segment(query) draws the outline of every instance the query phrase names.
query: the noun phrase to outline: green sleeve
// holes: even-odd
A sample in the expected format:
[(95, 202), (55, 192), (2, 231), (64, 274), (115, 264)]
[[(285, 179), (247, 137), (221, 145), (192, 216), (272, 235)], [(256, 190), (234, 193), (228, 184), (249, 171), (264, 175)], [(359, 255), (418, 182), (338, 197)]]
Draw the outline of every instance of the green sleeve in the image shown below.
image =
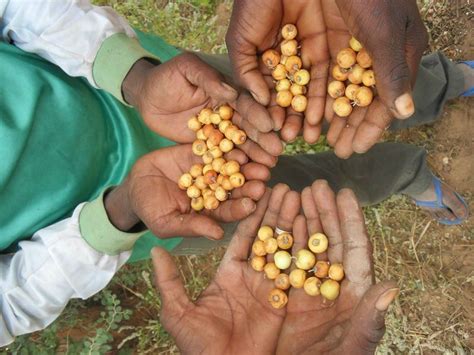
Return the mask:
[(144, 231), (137, 233), (128, 233), (118, 230), (110, 221), (106, 212), (103, 199), (105, 192), (109, 190), (107, 188), (97, 199), (84, 205), (79, 217), (80, 232), (83, 237), (91, 247), (98, 251), (108, 255), (116, 255), (124, 251), (131, 250), (138, 239), (148, 231)]
[(118, 33), (111, 36), (104, 41), (101, 46), (94, 61), (93, 68), (93, 76), (98, 87), (110, 93), (123, 103), (127, 104), (123, 98), (122, 89), (122, 84), (126, 76), (134, 64), (141, 58), (149, 58), (161, 61), (158, 57), (144, 49), (136, 38), (132, 38), (123, 33)]

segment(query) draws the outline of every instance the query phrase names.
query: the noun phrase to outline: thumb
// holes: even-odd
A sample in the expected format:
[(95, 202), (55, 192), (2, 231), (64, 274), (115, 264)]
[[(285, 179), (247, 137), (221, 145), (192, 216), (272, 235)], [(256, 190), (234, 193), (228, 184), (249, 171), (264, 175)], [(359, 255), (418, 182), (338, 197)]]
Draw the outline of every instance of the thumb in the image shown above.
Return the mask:
[(244, 39), (237, 33), (232, 33), (236, 31), (229, 30), (227, 34), (227, 44), (233, 72), (237, 82), (244, 88), (249, 91), (255, 100), (260, 104), (264, 106), (269, 105), (271, 99), (270, 90), (259, 67), (259, 60), (257, 48), (255, 45)]
[(181, 277), (174, 261), (169, 253), (162, 248), (156, 247), (151, 250), (155, 284), (161, 296), (162, 304), (162, 310), (165, 318), (167, 314), (172, 315), (181, 314), (186, 310), (190, 303), (190, 301), (186, 293)]
[(211, 218), (207, 216), (195, 213), (182, 214), (176, 211), (174, 214), (170, 215), (166, 222), (166, 229), (168, 232), (157, 230), (157, 235), (164, 238), (178, 235), (182, 237), (204, 237), (213, 240), (217, 240), (222, 239), (224, 232), (223, 230), (217, 222)]
[(248, 90), (254, 99), (261, 105), (266, 106), (270, 103), (270, 91), (262, 73), (259, 68), (257, 54), (253, 55), (247, 55), (239, 52), (238, 54), (234, 55), (233, 63), (234, 67), (234, 72), (238, 83)]
[(382, 338), (385, 332), (385, 314), (391, 304), (399, 293), (399, 288), (395, 282), (382, 282), (371, 287), (362, 298), (357, 307), (352, 318), (352, 326), (349, 332), (348, 340), (355, 341), (350, 345), (357, 344), (364, 347), (364, 350), (374, 350)]
[(415, 111), (415, 106), (412, 94), (411, 81), (411, 72), (406, 59), (405, 48), (404, 43), (397, 43), (396, 46), (385, 46), (377, 45), (378, 48), (372, 51), (373, 65), (377, 83), (376, 84), (378, 95), (384, 103), (391, 111), (394, 116), (400, 119), (406, 119), (413, 115)]
[(210, 97), (220, 102), (232, 102), (236, 100), (238, 96), (237, 91), (229, 85), (223, 81), (223, 79), (219, 73), (213, 68), (204, 62), (194, 54), (188, 53), (184, 55), (183, 61), (187, 64), (184, 67), (184, 74), (187, 80), (193, 85), (204, 90)]

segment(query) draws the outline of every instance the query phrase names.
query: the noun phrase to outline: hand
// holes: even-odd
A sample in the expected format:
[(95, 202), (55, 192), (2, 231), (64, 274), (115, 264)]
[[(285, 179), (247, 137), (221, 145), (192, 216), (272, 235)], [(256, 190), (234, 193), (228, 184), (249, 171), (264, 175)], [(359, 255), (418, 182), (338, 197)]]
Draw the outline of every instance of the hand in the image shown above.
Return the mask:
[(364, 153), (380, 139), (384, 131), (388, 127), (394, 116), (401, 119), (410, 117), (415, 109), (412, 97), (412, 90), (421, 58), (427, 44), (427, 35), (415, 0), (397, 0), (389, 1), (321, 0), (326, 24), (330, 55), (334, 64), (338, 51), (347, 47), (352, 34), (363, 44), (373, 59), (373, 66), (377, 82), (377, 95), (373, 103), (367, 108), (356, 107), (348, 118), (340, 118), (332, 112), (332, 99), (328, 96), (325, 115), (331, 124), (327, 137), (329, 143), (335, 147), (336, 154), (343, 158), (349, 157), (353, 152)]
[(140, 221), (144, 223), (153, 233), (161, 238), (180, 236), (186, 237), (197, 236), (203, 236), (210, 239), (222, 239), (224, 232), (216, 221), (231, 222), (243, 219), (253, 212), (257, 206), (255, 202), (261, 198), (265, 190), (264, 181), (269, 178), (269, 170), (258, 163), (246, 163), (246, 156), (238, 150), (229, 153), (225, 158), (235, 160), (242, 164), (241, 170), (248, 181), (241, 187), (232, 191), (231, 198), (223, 203), (214, 211), (199, 214), (192, 211), (189, 199), (184, 191), (180, 190), (177, 184), (179, 177), (190, 169), (193, 164), (200, 163), (201, 159), (192, 153), (191, 145), (180, 145), (159, 150), (146, 155), (137, 161), (127, 179), (118, 187), (108, 194), (105, 200), (106, 207), (109, 217), (116, 227), (126, 231), (130, 229)]
[(256, 211), (245, 220), (240, 223), (221, 263), (214, 280), (194, 303), (189, 300), (177, 269), (169, 254), (162, 249), (155, 248), (152, 252), (156, 283), (162, 298), (162, 309), (161, 320), (164, 327), (174, 338), (181, 352), (185, 354), (227, 354), (231, 353), (264, 354), (274, 353), (285, 314), (285, 310), (272, 308), (267, 299), (273, 283), (251, 268), (248, 261), (250, 250), (259, 227), (264, 224), (290, 229), (300, 208), (300, 199), (298, 193), (290, 191), (288, 187), (280, 184), (275, 187), (272, 192), (268, 190), (258, 205)]
[[(320, 0), (264, 0), (260, 1), (242, 0), (235, 1), (231, 20), (226, 40), (236, 79), (243, 87), (249, 90), (255, 100), (254, 107), (258, 105), (269, 106), (267, 112), (262, 112), (249, 119), (257, 131), (266, 132), (272, 129), (280, 132), (284, 141), (293, 141), (302, 129), (304, 120), (304, 139), (312, 144), (318, 140), (321, 130), (321, 122), (324, 112), (329, 62), (329, 56), (323, 16)], [(298, 28), (298, 40), (302, 47), (301, 54), (304, 68), (311, 68), (311, 81), (308, 88), (307, 96), (309, 100), (305, 116), (290, 109), (284, 109), (275, 104), (275, 94), (270, 94), (274, 85), (269, 71), (261, 61), (260, 55), (269, 48), (276, 48), (281, 41), (280, 31), (282, 26), (288, 23), (295, 24)]]
[(306, 295), (302, 289), (291, 289), (287, 309), (287, 314), (280, 336), (277, 353), (286, 354), (312, 353), (363, 354), (373, 353), (384, 333), (384, 316), (390, 304), (397, 295), (399, 290), (394, 282), (385, 282), (374, 285), (374, 277), (371, 245), (366, 232), (363, 214), (352, 190), (344, 189), (336, 196), (325, 181), (316, 181), (311, 188), (306, 188), (302, 193), (302, 204), (305, 217), (297, 216), (293, 229), (295, 240), (293, 253), (300, 249), (307, 247), (308, 233), (324, 232), (329, 237), (329, 248), (326, 255), (319, 259), (343, 263), (346, 275), (342, 282), (340, 296), (333, 302), (324, 301), (321, 297), (313, 298)]
[(124, 81), (123, 86), (124, 96), (127, 102), (138, 109), (149, 128), (155, 132), (174, 141), (182, 143), (191, 143), (195, 138), (195, 133), (187, 128), (187, 123), (190, 118), (195, 115), (204, 107), (212, 107), (229, 102), (234, 102), (237, 97), (237, 92), (223, 81), (219, 73), (191, 53), (185, 53), (157, 66), (143, 59), (136, 63)]
[(276, 163), (278, 155), (282, 152), (282, 145), (275, 133), (260, 134), (248, 124), (248, 117), (260, 117), (259, 108), (249, 107), (245, 100), (239, 98), (238, 102), (244, 102), (236, 107), (237, 91), (223, 81), (219, 73), (191, 53), (185, 53), (165, 63), (156, 66), (145, 60), (141, 60), (136, 63), (124, 81), (123, 90), (127, 102), (137, 107), (148, 127), (157, 133), (176, 142), (185, 143), (192, 143), (195, 139), (195, 133), (187, 128), (188, 119), (205, 107), (213, 107), (227, 102), (237, 110), (245, 110), (246, 115), (240, 115), (236, 110), (233, 119), (234, 123), (248, 132), (249, 140), (238, 148), (247, 154), (252, 160), (272, 168)]

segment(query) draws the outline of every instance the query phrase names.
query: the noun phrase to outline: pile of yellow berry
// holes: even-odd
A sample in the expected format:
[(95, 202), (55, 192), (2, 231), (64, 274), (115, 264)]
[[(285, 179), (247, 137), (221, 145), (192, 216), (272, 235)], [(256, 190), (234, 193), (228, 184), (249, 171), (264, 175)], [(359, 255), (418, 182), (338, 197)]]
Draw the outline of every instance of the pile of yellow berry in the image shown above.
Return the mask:
[(202, 157), (203, 164), (196, 164), (192, 166), (189, 172), (184, 174), (179, 178), (178, 185), (182, 190), (186, 190), (188, 196), (191, 200), (191, 206), (196, 212), (203, 209), (212, 210), (218, 208), (219, 204), (227, 200), (232, 190), (242, 186), (245, 182), (245, 177), (240, 171), (240, 165), (237, 161), (224, 159), (224, 154), (233, 150), (235, 145), (241, 145), (246, 141), (247, 137), (245, 133), (232, 123), (233, 109), (227, 105), (223, 105), (214, 110), (205, 107), (198, 115), (191, 118), (188, 122), (188, 127), (196, 133), (196, 139), (192, 146), (193, 154)]
[(296, 37), (298, 33), (296, 26), (292, 24), (286, 24), (281, 31), (282, 36), (284, 40), (280, 45), (281, 54), (277, 50), (271, 49), (266, 50), (262, 55), (262, 59), (266, 67), (272, 71), (272, 76), (275, 81), (275, 88), (277, 92), (276, 102), (280, 106), (285, 108), (290, 106), (297, 112), (305, 112), (308, 100), (305, 95), (307, 91), (306, 85), (310, 82), (310, 74), (306, 69), (302, 69), (302, 61), (298, 52), (299, 46)]
[[(342, 264), (338, 263), (331, 264), (329, 261), (317, 260), (317, 255), (325, 252), (328, 247), (328, 239), (323, 233), (316, 233), (311, 235), (308, 241), (308, 249), (301, 249), (293, 256), (287, 251), (292, 248), (294, 239), (290, 233), (286, 232), (276, 235), (273, 229), (268, 226), (262, 226), (252, 247), (253, 256), (250, 261), (251, 267), (258, 272), (264, 272), (267, 279), (274, 280), (274, 288), (269, 295), (268, 300), (275, 309), (283, 308), (288, 302), (287, 290), (291, 287), (304, 289), (305, 293), (310, 296), (322, 295), (327, 300), (334, 300), (339, 296), (340, 288), (339, 282), (344, 278), (344, 270)], [(266, 262), (269, 256), (273, 256), (273, 262)], [(290, 267), (294, 264), (294, 268)]]
[(335, 99), (333, 105), (333, 109), (336, 114), (341, 117), (348, 117), (352, 112), (354, 104), (361, 107), (367, 107), (372, 103), (374, 95), (375, 81), (374, 71), (371, 69), (372, 65), (372, 59), (358, 40), (352, 37), (349, 43), (350, 48), (346, 48), (340, 51), (337, 56), (337, 62), (332, 71), (332, 75), (335, 80), (329, 83), (328, 88), (328, 94)]

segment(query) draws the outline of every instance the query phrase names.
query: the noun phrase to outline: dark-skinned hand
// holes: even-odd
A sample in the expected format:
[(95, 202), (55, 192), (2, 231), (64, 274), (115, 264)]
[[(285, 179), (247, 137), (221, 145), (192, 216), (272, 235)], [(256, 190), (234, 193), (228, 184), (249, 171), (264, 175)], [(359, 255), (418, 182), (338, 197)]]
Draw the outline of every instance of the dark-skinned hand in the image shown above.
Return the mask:
[[(379, 140), (394, 117), (407, 118), (413, 114), (414, 108), (411, 92), (416, 76), (416, 71), (427, 42), (427, 36), (414, 0), (379, 1), (341, 0), (268, 0), (260, 1), (243, 0), (234, 2), (234, 9), (227, 38), (229, 52), (237, 80), (252, 93), (253, 97), (262, 105), (268, 105), (269, 117), (273, 118), (275, 131), (281, 129), (281, 136), (286, 141), (291, 141), (302, 131), (302, 116), (290, 110), (283, 110), (276, 106), (269, 89), (273, 86), (269, 71), (260, 63), (259, 56), (267, 49), (276, 47), (281, 40), (279, 30), (283, 24), (292, 23), (297, 25), (299, 32), (297, 39), (302, 44), (302, 57), (305, 68), (311, 66), (311, 81), (308, 94), (309, 102), (304, 119), (303, 136), (307, 142), (312, 143), (316, 141), (321, 131), (321, 123), (323, 116), (330, 122), (328, 140), (339, 157), (348, 158), (353, 152), (364, 153)], [(378, 95), (369, 108), (356, 108), (348, 118), (336, 117), (332, 110), (332, 100), (326, 93), (329, 72), (339, 51), (347, 46), (352, 33), (361, 41), (373, 58), (377, 84)]]
[[(312, 143), (316, 142), (320, 135), (326, 94), (327, 74), (329, 60), (323, 15), (320, 0), (268, 0), (256, 1), (244, 0), (235, 1), (231, 20), (226, 39), (235, 77), (238, 83), (248, 90), (256, 101), (253, 106), (268, 106), (267, 114), (255, 115), (251, 121), (254, 126), (261, 131), (266, 131), (273, 128), (276, 132), (281, 130), (282, 140), (292, 142), (303, 129), (305, 141)], [(282, 25), (293, 22), (298, 28), (299, 33), (297, 38), (302, 47), (301, 54), (304, 68), (311, 68), (311, 80), (308, 87), (308, 106), (304, 115), (291, 109), (285, 109), (276, 105), (271, 73), (263, 64), (260, 57), (263, 52), (270, 48), (277, 48), (282, 40), (280, 32)]]
[(356, 107), (348, 118), (341, 118), (334, 114), (332, 107), (333, 99), (327, 96), (325, 117), (331, 123), (327, 137), (330, 144), (335, 147), (335, 152), (339, 157), (348, 158), (353, 152), (364, 153), (379, 141), (385, 129), (388, 128), (393, 118), (405, 119), (411, 116), (415, 109), (412, 97), (412, 90), (421, 58), (427, 44), (427, 35), (415, 0), (376, 1), (344, 0), (321, 0), (325, 23), (331, 61), (331, 70), (335, 63), (337, 55), (340, 50), (348, 47), (348, 43), (352, 35), (360, 41), (372, 57), (376, 80), (377, 96), (368, 108)]
[[(262, 108), (256, 108), (241, 94), (238, 101), (238, 92), (227, 84), (222, 75), (195, 55), (191, 53), (184, 53), (158, 66), (145, 59), (141, 59), (134, 65), (124, 81), (122, 88), (126, 101), (137, 108), (149, 128), (162, 136), (179, 143), (192, 143), (195, 139), (195, 133), (187, 127), (188, 120), (205, 107), (215, 107), (222, 104), (229, 103), (236, 111), (233, 118), (233, 122), (246, 131), (250, 139), (243, 145), (238, 147), (243, 151), (254, 161), (273, 167), (276, 163), (277, 157), (283, 149), (277, 134), (256, 131), (248, 122), (249, 117), (261, 117), (260, 111), (267, 112)], [(237, 111), (245, 111), (245, 115), (240, 115)]]
[(161, 321), (165, 328), (174, 338), (182, 354), (270, 354), (275, 353), (278, 338), (285, 314), (285, 309), (273, 309), (267, 300), (269, 292), (273, 287), (272, 283), (251, 268), (248, 261), (252, 245), (259, 227), (263, 224), (274, 226), (278, 223), (287, 228), (291, 227), (300, 208), (300, 198), (298, 193), (290, 191), (288, 186), (279, 184), (272, 191), (268, 190), (258, 204), (255, 212), (239, 224), (214, 279), (195, 302), (191, 302), (186, 294), (180, 275), (170, 255), (163, 249), (155, 248), (152, 253), (156, 284), (159, 290), (162, 301)]
[(278, 354), (319, 354), (323, 353), (340, 354), (373, 354), (385, 331), (384, 322), (385, 313), (399, 291), (395, 282), (384, 282), (375, 285), (374, 278), (371, 244), (367, 235), (362, 211), (353, 192), (343, 188), (336, 197), (326, 181), (317, 181), (311, 186), (302, 191), (302, 203), (304, 215), (297, 216), (293, 229), (295, 240), (293, 254), (303, 248), (307, 248), (308, 235), (318, 232), (324, 233), (329, 238), (329, 249), (324, 255), (318, 256), (318, 260), (328, 260), (332, 263), (343, 263), (346, 278), (342, 281), (340, 295), (336, 300), (331, 302), (319, 297), (308, 297), (302, 289), (291, 289), (287, 308), (287, 312), (278, 343)]
[(193, 154), (191, 145), (179, 145), (149, 153), (138, 160), (125, 181), (106, 196), (105, 204), (109, 217), (114, 225), (121, 230), (127, 231), (141, 221), (156, 235), (162, 238), (178, 236), (189, 237), (198, 237), (203, 236), (210, 239), (221, 239), (224, 232), (218, 222), (231, 222), (240, 220), (251, 214), (256, 209), (256, 202), (263, 196), (265, 189), (264, 181), (269, 180), (269, 172), (267, 168), (257, 163), (252, 162), (248, 163), (247, 157), (240, 151), (236, 150), (229, 153), (225, 156), (228, 160), (237, 160), (241, 165), (241, 171), (247, 179), (246, 183), (241, 187), (232, 191), (231, 198), (224, 202), (215, 210), (211, 212), (199, 213), (192, 211), (186, 191), (180, 190), (177, 183), (181, 175), (188, 171), (193, 164), (201, 163), (202, 159)]
[(167, 138), (180, 143), (191, 143), (195, 138), (195, 133), (187, 128), (187, 121), (205, 107), (213, 107), (217, 105), (235, 101), (238, 95), (236, 91), (226, 83), (217, 71), (199, 59), (196, 55), (189, 53), (184, 53), (164, 63), (156, 65), (144, 59), (138, 61), (131, 70), (124, 81), (122, 88), (127, 102), (138, 109), (148, 127), (153, 131)]

